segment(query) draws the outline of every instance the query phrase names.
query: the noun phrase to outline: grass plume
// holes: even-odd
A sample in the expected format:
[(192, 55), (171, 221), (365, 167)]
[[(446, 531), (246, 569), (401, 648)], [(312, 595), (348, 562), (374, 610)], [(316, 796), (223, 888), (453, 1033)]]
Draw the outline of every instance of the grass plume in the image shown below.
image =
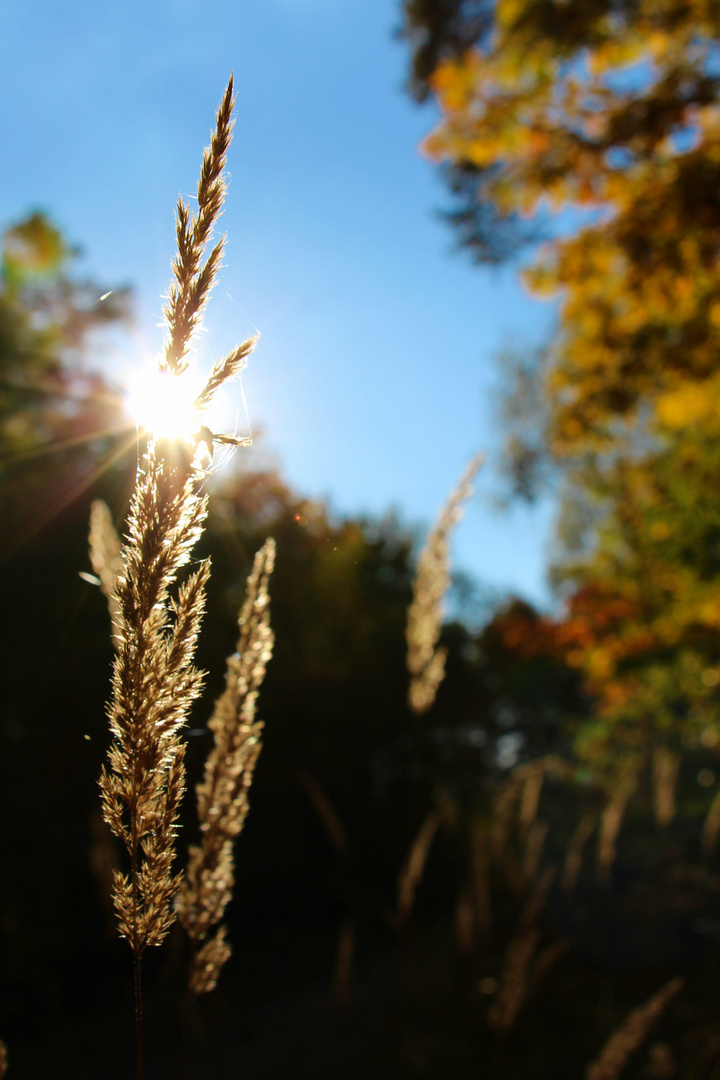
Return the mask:
[(163, 312), (169, 333), (161, 366), (173, 375), (182, 374), (188, 367), (188, 352), (193, 336), (201, 324), (205, 307), (218, 273), (224, 248), (224, 236), (215, 244), (203, 264), (203, 257), (215, 225), (221, 213), (226, 191), (224, 169), (234, 124), (233, 76), (231, 76), (217, 112), (216, 127), (209, 147), (204, 150), (201, 171), (197, 189), (197, 212), (192, 214), (187, 203), (179, 195), (176, 212), (176, 231), (177, 253), (172, 265), (174, 279), (170, 287)]
[(657, 747), (653, 756), (653, 787), (655, 815), (658, 826), (665, 827), (669, 825), (675, 817), (676, 809), (676, 799), (675, 795), (680, 764), (680, 756), (671, 752), (667, 747)]
[[(151, 431), (138, 469), (123, 548), (112, 594), (116, 608), (114, 627), (117, 649), (108, 714), (113, 741), (100, 780), (103, 817), (128, 852), (129, 873), (115, 872), (113, 899), (121, 935), (128, 939), (134, 953), (138, 1080), (142, 1077), (142, 1031), (141, 958), (146, 947), (161, 943), (175, 918), (173, 902), (181, 877), (173, 872), (176, 823), (185, 785), (185, 744), (180, 735), (192, 703), (201, 690), (203, 678), (193, 661), (204, 608), (209, 562), (203, 562), (180, 584), (179, 575), (190, 562), (206, 518), (205, 469), (212, 450), (190, 432), (185, 450)], [(220, 105), (210, 146), (203, 154), (196, 215), (179, 198), (176, 223), (177, 251), (165, 314), (169, 334), (159, 368), (167, 379), (180, 378), (190, 363), (188, 351), (218, 271), (224, 241), (217, 243), (203, 263), (205, 250), (220, 213), (225, 192), (223, 171), (232, 131), (233, 81), (231, 76)], [(203, 397), (204, 407), (226, 378), (237, 372), (254, 343), (248, 342), (215, 367)], [(106, 540), (93, 545), (98, 552)]]
[(672, 979), (667, 983), (642, 1006), (632, 1011), (606, 1042), (599, 1056), (586, 1070), (586, 1080), (615, 1080), (620, 1075), (632, 1054), (643, 1045), (651, 1028), (673, 998), (684, 987), (684, 980), (678, 977)]
[(491, 1028), (500, 1033), (505, 1033), (510, 1030), (527, 998), (530, 987), (532, 961), (536, 954), (541, 935), (538, 923), (554, 874), (553, 869), (547, 869), (528, 899), (519, 921), (516, 933), (508, 945), (496, 1001), (488, 1013), (488, 1022)]
[(575, 827), (567, 847), (562, 876), (562, 886), (565, 892), (572, 894), (576, 886), (582, 867), (583, 852), (588, 841), (598, 824), (597, 818), (594, 814), (590, 813), (583, 816)]
[(543, 786), (547, 769), (546, 759), (540, 759), (515, 770), (516, 777), (523, 779), (523, 786), (518, 818), (519, 827), (525, 835), (529, 832), (536, 818)]
[(638, 781), (636, 773), (629, 771), (620, 776), (601, 815), (600, 820), (597, 851), (597, 868), (601, 880), (607, 881), (616, 856), (618, 838), (623, 818), (630, 800), (636, 791)]
[(171, 872), (174, 849), (174, 828), (184, 787), (184, 745), (178, 736), (192, 702), (201, 690), (202, 678), (192, 662), (204, 606), (204, 588), (210, 566), (204, 562), (180, 588), (176, 601), (169, 593), (200, 535), (206, 512), (206, 498), (198, 491), (203, 476), (195, 469), (182, 483), (150, 443), (132, 500), (123, 568), (116, 582), (118, 651), (113, 674), (113, 693), (109, 711), (113, 742), (109, 755), (109, 768), (102, 769), (101, 786), (104, 817), (114, 833), (123, 841), (131, 857), (131, 875), (116, 873), (114, 897), (121, 933), (139, 956), (147, 945), (160, 944), (173, 920), (171, 902), (179, 881)]
[(413, 586), (413, 599), (409, 608), (406, 633), (407, 645), (407, 663), (410, 679), (408, 694), (409, 707), (415, 714), (422, 714), (431, 707), (445, 672), (446, 650), (437, 647), (443, 620), (443, 600), (450, 583), (449, 568), (449, 542), (452, 531), (462, 517), (462, 505), (472, 494), (472, 482), (483, 460), (477, 454), (470, 462), (457, 485), (451, 493), (428, 537), (419, 556)]
[(398, 879), (397, 905), (398, 925), (404, 925), (412, 911), (418, 886), (421, 881), (431, 846), (442, 820), (441, 814), (436, 810), (432, 810), (427, 815), (412, 843)]
[(222, 919), (234, 885), (233, 843), (242, 829), (248, 810), (248, 792), (261, 746), (262, 723), (255, 716), (257, 697), (273, 647), (273, 634), (270, 624), (268, 583), (274, 566), (275, 542), (270, 537), (255, 556), (253, 568), (248, 580), (246, 598), (238, 619), (239, 631), (236, 652), (228, 658), (225, 690), (216, 702), (209, 726), (214, 736), (214, 744), (206, 762), (203, 780), (196, 788), (201, 836), (200, 845), (191, 845), (186, 877), (179, 892), (177, 906), (179, 917), (191, 940), (190, 991), (196, 995), (214, 989), (221, 968), (231, 953), (224, 926), (213, 930)]
[(114, 526), (109, 508), (102, 500), (95, 500), (91, 506), (89, 541), (90, 561), (94, 572), (99, 580), (101, 590), (107, 599), (111, 620), (113, 644), (117, 648), (119, 644), (117, 630), (119, 615), (119, 602), (115, 592), (115, 582), (122, 568), (122, 542)]

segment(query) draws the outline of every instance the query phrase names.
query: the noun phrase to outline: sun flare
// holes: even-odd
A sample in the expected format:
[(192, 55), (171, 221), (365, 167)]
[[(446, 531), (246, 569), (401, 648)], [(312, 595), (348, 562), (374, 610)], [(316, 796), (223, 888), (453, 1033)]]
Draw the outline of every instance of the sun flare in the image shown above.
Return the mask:
[(196, 399), (200, 388), (197, 380), (189, 371), (179, 375), (159, 371), (156, 366), (135, 373), (130, 382), (126, 395), (126, 408), (138, 428), (147, 431), (156, 437), (191, 441), (200, 426), (200, 413), (196, 405)]

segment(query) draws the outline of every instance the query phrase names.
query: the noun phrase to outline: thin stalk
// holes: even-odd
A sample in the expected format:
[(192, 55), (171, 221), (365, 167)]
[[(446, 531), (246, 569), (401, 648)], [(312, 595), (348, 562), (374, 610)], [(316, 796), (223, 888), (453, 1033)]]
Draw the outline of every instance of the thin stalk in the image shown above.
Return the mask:
[(137, 1080), (143, 1080), (143, 1044), (142, 1021), (142, 994), (141, 971), (141, 956), (138, 951), (134, 951), (134, 981), (135, 1003), (136, 1049), (137, 1075)]
[[(142, 1027), (142, 988), (141, 965), (141, 951), (138, 941), (133, 941), (134, 990), (135, 1010), (137, 1080), (143, 1080), (143, 1050)], [(133, 920), (136, 926), (138, 901), (137, 832), (133, 822), (132, 878)]]
[(194, 1009), (196, 1001), (196, 995), (192, 989), (192, 975), (196, 966), (196, 958), (197, 950), (195, 941), (191, 938), (190, 945), (187, 985), (183, 1007), (184, 1020), (183, 1031), (180, 1080), (188, 1080), (191, 1042), (191, 1030), (193, 1026), (195, 1017)]

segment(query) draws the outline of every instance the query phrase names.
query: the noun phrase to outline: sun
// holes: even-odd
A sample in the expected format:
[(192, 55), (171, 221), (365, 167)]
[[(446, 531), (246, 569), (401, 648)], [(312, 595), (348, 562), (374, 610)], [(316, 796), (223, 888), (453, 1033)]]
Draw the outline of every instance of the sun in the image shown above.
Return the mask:
[(126, 409), (138, 428), (158, 438), (192, 441), (201, 424), (200, 413), (196, 405), (196, 399), (200, 388), (196, 377), (189, 371), (177, 375), (159, 370), (157, 365), (136, 372), (131, 378), (125, 396)]

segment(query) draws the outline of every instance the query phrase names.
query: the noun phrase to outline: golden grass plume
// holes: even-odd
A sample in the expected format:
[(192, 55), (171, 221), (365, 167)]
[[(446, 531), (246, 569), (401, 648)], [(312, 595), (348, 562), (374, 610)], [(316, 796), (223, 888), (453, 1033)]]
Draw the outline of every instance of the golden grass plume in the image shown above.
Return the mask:
[(406, 633), (407, 647), (407, 664), (410, 677), (408, 700), (410, 709), (419, 716), (431, 707), (445, 672), (446, 650), (437, 647), (443, 620), (443, 600), (450, 583), (449, 568), (449, 541), (452, 531), (462, 516), (462, 504), (472, 495), (472, 482), (482, 464), (482, 456), (476, 455), (470, 462), (457, 485), (451, 493), (428, 537), (419, 556), (413, 586), (413, 599), (409, 608)]
[[(207, 510), (202, 449), (171, 458), (170, 447), (150, 432), (144, 460), (139, 464), (123, 552), (115, 551), (101, 511), (96, 507), (96, 543), (92, 545), (102, 564), (100, 578), (110, 580), (111, 565), (121, 563), (113, 585), (114, 630), (117, 646), (109, 714), (113, 742), (100, 780), (104, 818), (129, 851), (131, 874), (116, 873), (114, 898), (121, 934), (127, 937), (137, 958), (146, 946), (161, 942), (174, 918), (171, 903), (180, 881), (172, 872), (175, 824), (184, 787), (184, 745), (179, 736), (192, 701), (201, 690), (202, 678), (192, 663), (204, 607), (204, 589), (210, 566), (203, 562), (172, 595), (180, 572), (187, 564), (201, 534)], [(218, 110), (210, 148), (204, 152), (196, 214), (191, 214), (180, 197), (177, 213), (177, 256), (173, 263), (174, 280), (165, 312), (169, 335), (160, 367), (170, 378), (180, 376), (188, 366), (188, 349), (218, 270), (222, 241), (203, 264), (204, 251), (222, 206), (225, 189), (223, 171), (232, 130), (233, 82), (231, 77)], [(221, 368), (227, 376), (238, 370), (235, 350)], [(221, 383), (211, 377), (215, 391)]]
[(665, 827), (671, 823), (676, 814), (676, 800), (675, 795), (680, 764), (680, 756), (671, 752), (667, 747), (657, 747), (653, 756), (653, 787), (655, 816), (658, 826)]
[(197, 211), (193, 213), (180, 195), (176, 211), (176, 231), (177, 253), (172, 263), (173, 279), (163, 312), (168, 331), (161, 367), (172, 374), (180, 374), (188, 368), (188, 353), (193, 336), (201, 324), (205, 307), (219, 270), (225, 238), (221, 237), (203, 264), (205, 251), (221, 212), (226, 190), (224, 171), (234, 123), (233, 80), (231, 76), (216, 115), (216, 127), (209, 147), (204, 150), (201, 171), (197, 189)]
[(442, 822), (442, 814), (437, 810), (431, 810), (424, 820), (409, 849), (405, 862), (398, 877), (397, 907), (398, 921), (400, 925), (404, 924), (412, 911), (417, 888), (422, 878), (432, 842)]
[(115, 592), (115, 582), (122, 569), (122, 542), (114, 526), (110, 510), (102, 500), (95, 500), (91, 506), (89, 540), (89, 551), (92, 568), (100, 583), (101, 590), (107, 599), (111, 620), (113, 644), (117, 648), (119, 644), (117, 629), (119, 614), (119, 602)]
[(663, 1012), (674, 996), (678, 994), (684, 985), (684, 979), (677, 977), (670, 980), (643, 1005), (631, 1012), (605, 1043), (598, 1058), (587, 1067), (586, 1080), (616, 1080), (625, 1067), (631, 1055), (643, 1045), (652, 1026)]
[(615, 860), (617, 851), (617, 842), (623, 818), (630, 800), (637, 789), (638, 777), (634, 771), (630, 770), (620, 775), (600, 818), (597, 852), (597, 868), (601, 880), (607, 880), (611, 868)]
[[(202, 425), (202, 413), (224, 381), (240, 371), (256, 341), (249, 339), (216, 364), (194, 405), (194, 428), (185, 439), (172, 440), (149, 430), (145, 451), (139, 462), (122, 551), (113, 555), (109, 530), (92, 545), (106, 566), (109, 581), (111, 561), (121, 562), (111, 593), (116, 654), (108, 713), (112, 741), (100, 779), (103, 818), (128, 851), (129, 872), (115, 871), (113, 898), (120, 932), (133, 949), (138, 1080), (143, 1076), (141, 958), (146, 947), (162, 942), (175, 918), (173, 903), (181, 878), (173, 869), (178, 812), (185, 787), (185, 743), (180, 736), (193, 700), (199, 695), (204, 678), (193, 662), (204, 609), (209, 562), (202, 562), (182, 582), (179, 577), (190, 562), (203, 529), (208, 507), (204, 484), (215, 435)], [(177, 254), (172, 264), (173, 278), (164, 312), (168, 333), (158, 370), (164, 380), (181, 379), (190, 364), (189, 351), (219, 269), (223, 239), (204, 255), (222, 207), (225, 191), (224, 168), (233, 126), (233, 80), (231, 76), (217, 112), (215, 130), (204, 154), (194, 214), (180, 197), (176, 217)], [(101, 512), (96, 522), (102, 534), (104, 525)], [(230, 435), (220, 441), (241, 442)]]
[(204, 605), (204, 588), (210, 570), (207, 562), (200, 564), (172, 599), (170, 591), (202, 531), (207, 499), (199, 491), (201, 476), (196, 469), (183, 479), (173, 474), (151, 442), (133, 495), (122, 571), (116, 582), (118, 648), (113, 674), (109, 719), (113, 740), (109, 753), (109, 768), (102, 768), (101, 783), (103, 817), (127, 848), (131, 861), (131, 876), (116, 872), (114, 898), (120, 929), (138, 957), (146, 946), (160, 943), (173, 921), (171, 902), (180, 880), (171, 871), (174, 852), (175, 823), (184, 789), (184, 745), (179, 736), (192, 702), (201, 690), (202, 677), (192, 663)]
[(583, 816), (576, 826), (568, 844), (563, 869), (561, 882), (564, 891), (571, 894), (574, 890), (582, 867), (582, 861), (584, 849), (598, 822), (596, 815), (591, 813)]
[(519, 921), (517, 930), (507, 947), (497, 997), (488, 1015), (488, 1023), (496, 1032), (505, 1033), (511, 1029), (529, 993), (531, 964), (536, 954), (541, 935), (538, 923), (554, 874), (552, 869), (548, 868), (528, 899)]
[(247, 585), (246, 597), (238, 619), (239, 635), (235, 653), (228, 658), (225, 690), (217, 700), (209, 724), (215, 739), (206, 762), (203, 780), (196, 787), (201, 843), (190, 847), (186, 877), (180, 889), (176, 904), (180, 920), (192, 941), (189, 988), (195, 995), (214, 989), (221, 968), (231, 953), (223, 926), (209, 936), (221, 920), (232, 894), (234, 871), (233, 843), (242, 829), (248, 810), (248, 792), (261, 746), (262, 723), (256, 720), (256, 705), (259, 689), (272, 653), (274, 639), (271, 627), (268, 585), (274, 566), (276, 542), (270, 537), (258, 552)]

